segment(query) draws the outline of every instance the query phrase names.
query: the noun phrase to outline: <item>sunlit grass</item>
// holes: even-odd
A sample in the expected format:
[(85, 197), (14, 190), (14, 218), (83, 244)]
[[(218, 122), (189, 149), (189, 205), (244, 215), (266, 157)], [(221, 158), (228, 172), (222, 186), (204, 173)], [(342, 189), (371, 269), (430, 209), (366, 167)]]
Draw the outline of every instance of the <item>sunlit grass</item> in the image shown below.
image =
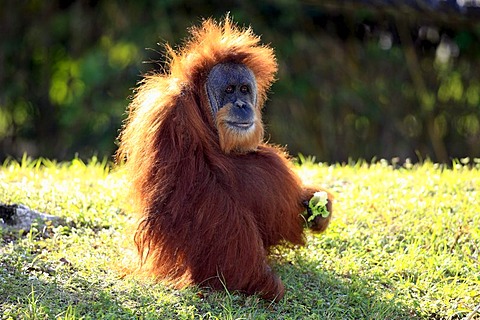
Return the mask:
[(38, 225), (28, 231), (0, 230), (0, 313), (3, 319), (96, 319), (100, 318), (129, 319), (362, 319), (462, 319), (470, 314), (473, 319), (480, 319), (480, 314), (472, 312), (480, 303), (480, 162), (464, 158), (448, 167), (426, 162), (421, 165), (401, 165), (380, 161), (370, 164), (358, 162), (347, 165), (324, 165), (306, 161), (296, 168), (306, 183), (317, 184), (332, 190), (336, 197), (333, 223), (324, 235), (307, 234), (308, 245), (304, 248), (273, 250), (272, 257), (274, 267), (284, 281), (288, 293), (279, 304), (269, 304), (258, 299), (229, 292), (211, 292), (194, 288), (177, 291), (149, 281), (126, 276), (122, 270), (124, 258), (129, 256), (128, 245), (130, 237), (131, 212), (126, 193), (128, 183), (120, 170), (112, 170), (108, 163), (92, 159), (87, 164), (77, 159), (67, 163), (56, 163), (45, 159), (34, 161), (25, 159), (20, 162), (7, 162), (0, 169), (0, 202), (25, 204), (33, 209), (61, 217), (60, 224)]

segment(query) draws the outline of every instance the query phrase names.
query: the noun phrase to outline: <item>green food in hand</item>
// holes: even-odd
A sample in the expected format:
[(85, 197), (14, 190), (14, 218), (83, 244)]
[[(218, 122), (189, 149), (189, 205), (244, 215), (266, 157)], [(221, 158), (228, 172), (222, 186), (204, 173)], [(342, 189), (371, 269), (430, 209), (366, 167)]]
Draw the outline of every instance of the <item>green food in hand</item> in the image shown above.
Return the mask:
[(316, 217), (320, 215), (324, 218), (328, 217), (330, 213), (327, 209), (328, 198), (328, 194), (324, 191), (318, 191), (320, 192), (315, 192), (313, 196), (310, 200), (308, 205), (312, 213), (308, 218), (307, 222), (313, 221)]

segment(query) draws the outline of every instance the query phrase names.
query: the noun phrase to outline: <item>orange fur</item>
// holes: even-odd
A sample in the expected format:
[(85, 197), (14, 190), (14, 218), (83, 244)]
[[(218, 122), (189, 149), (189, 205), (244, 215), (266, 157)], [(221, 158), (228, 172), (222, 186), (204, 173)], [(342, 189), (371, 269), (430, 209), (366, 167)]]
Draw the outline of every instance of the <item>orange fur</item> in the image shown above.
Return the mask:
[[(249, 29), (238, 28), (228, 17), (220, 24), (208, 19), (200, 27), (191, 29), (192, 36), (178, 52), (169, 47), (170, 61), (167, 74), (149, 75), (141, 84), (130, 107), (128, 119), (120, 136), (119, 159), (127, 159), (125, 164), (131, 183), (131, 195), (140, 217), (135, 239), (143, 270), (178, 287), (191, 284), (206, 285), (216, 289), (227, 288), (252, 294), (257, 293), (267, 299), (280, 299), (284, 292), (283, 285), (267, 264), (267, 255), (270, 247), (287, 241), (294, 244), (304, 244), (303, 229), (302, 202), (309, 199), (315, 190), (303, 188), (301, 182), (291, 169), (289, 161), (281, 149), (262, 143), (263, 133), (260, 110), (265, 102), (267, 91), (273, 81), (277, 66), (272, 48), (259, 44), (260, 39)], [(222, 123), (222, 110), (218, 112), (217, 122), (213, 121), (205, 89), (206, 76), (214, 65), (227, 62), (242, 63), (252, 70), (257, 81), (258, 93), (256, 110), (257, 120), (256, 127), (250, 135), (240, 136), (226, 130)], [(320, 222), (326, 227), (330, 218)]]

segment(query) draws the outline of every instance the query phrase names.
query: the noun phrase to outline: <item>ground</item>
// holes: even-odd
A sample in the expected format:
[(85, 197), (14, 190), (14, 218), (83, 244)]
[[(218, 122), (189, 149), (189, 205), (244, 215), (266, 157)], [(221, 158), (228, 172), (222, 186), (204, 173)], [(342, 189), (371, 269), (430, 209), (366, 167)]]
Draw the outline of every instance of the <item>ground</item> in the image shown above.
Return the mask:
[(120, 168), (111, 169), (109, 164), (93, 159), (87, 163), (77, 160), (60, 164), (46, 160), (7, 162), (0, 168), (0, 203), (23, 204), (33, 209), (59, 217), (58, 221), (37, 224), (29, 230), (0, 229), (0, 313), (3, 319), (232, 319), (417, 319), (480, 319), (480, 314), (474, 310), (480, 305), (480, 200), (480, 159), (463, 159), (444, 166), (428, 162), (417, 164), (382, 161), (329, 165), (302, 160), (296, 168), (306, 183), (317, 184), (329, 189), (336, 195), (334, 217), (327, 232), (319, 235), (307, 233), (307, 246), (302, 248), (276, 248), (272, 254), (272, 264), (288, 289), (285, 298), (278, 304), (264, 302), (256, 297), (248, 297), (232, 292), (215, 292), (194, 288), (176, 291), (149, 280), (131, 277), (125, 270), (133, 255), (130, 239), (133, 216), (126, 192), (128, 184)]

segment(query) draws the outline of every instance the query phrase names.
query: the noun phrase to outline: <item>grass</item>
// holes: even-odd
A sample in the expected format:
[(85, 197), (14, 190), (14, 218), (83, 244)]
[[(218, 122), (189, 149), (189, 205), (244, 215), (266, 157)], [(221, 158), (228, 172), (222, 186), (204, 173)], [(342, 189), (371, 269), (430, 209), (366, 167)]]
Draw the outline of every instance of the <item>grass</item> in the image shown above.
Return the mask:
[(307, 161), (296, 169), (307, 183), (315, 183), (331, 189), (336, 195), (334, 219), (328, 231), (321, 235), (308, 234), (307, 247), (294, 249), (276, 248), (272, 257), (274, 267), (283, 280), (287, 289), (286, 297), (279, 304), (270, 304), (259, 299), (230, 292), (211, 292), (193, 288), (177, 291), (146, 280), (125, 277), (121, 267), (130, 254), (128, 243), (129, 227), (132, 221), (125, 191), (128, 184), (121, 171), (109, 171), (109, 165), (92, 159), (88, 164), (76, 159), (69, 163), (57, 163), (46, 160), (33, 161), (25, 159), (19, 163), (7, 162), (0, 169), (0, 202), (24, 204), (34, 209), (61, 217), (61, 224), (37, 225), (29, 231), (0, 230), (0, 315), (2, 319), (374, 319), (479, 319), (480, 289), (480, 160), (453, 162), (450, 168), (428, 162), (418, 165), (405, 164), (401, 166), (383, 161), (368, 164), (364, 162), (330, 166)]

